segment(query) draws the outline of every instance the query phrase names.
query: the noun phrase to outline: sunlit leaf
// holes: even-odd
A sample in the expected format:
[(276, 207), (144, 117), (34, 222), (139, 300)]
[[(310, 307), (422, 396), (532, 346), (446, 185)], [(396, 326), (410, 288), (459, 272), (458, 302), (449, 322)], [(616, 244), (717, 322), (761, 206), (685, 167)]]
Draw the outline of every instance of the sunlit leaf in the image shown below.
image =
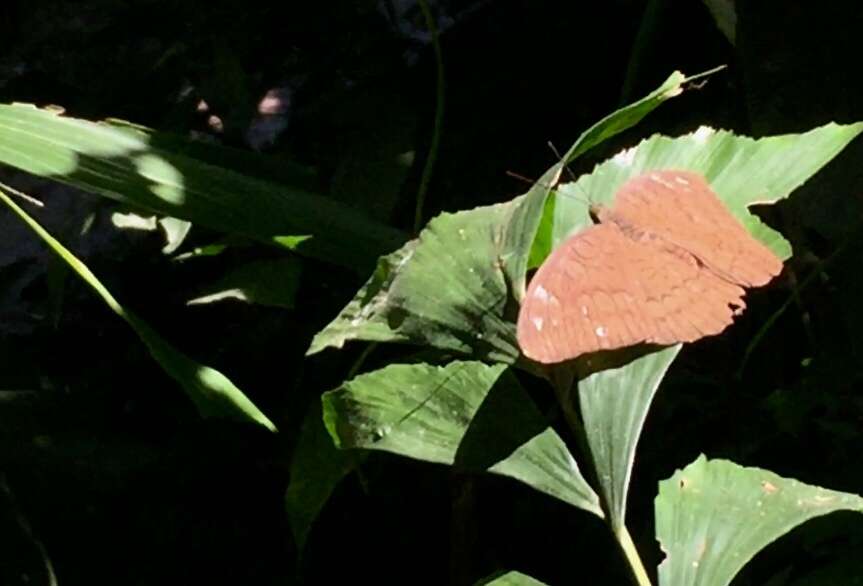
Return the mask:
[(591, 453), (597, 478), (612, 528), (616, 530), (624, 526), (627, 496), (637, 443), (652, 400), (661, 380), (680, 349), (679, 345), (640, 357), (620, 368), (603, 370), (585, 378), (577, 383), (585, 434)]
[(393, 365), (352, 379), (339, 388), (324, 395), (324, 418), (330, 432), (341, 447), (383, 450), (422, 460), (454, 465), (473, 470), (483, 470), (517, 479), (540, 491), (600, 516), (597, 496), (583, 478), (576, 462), (559, 436), (548, 424), (505, 365), (455, 361), (443, 367), (420, 364)]
[[(128, 125), (100, 124), (67, 117), (26, 105), (0, 105), (0, 162), (37, 175), (57, 180), (162, 215), (174, 217), (223, 232), (239, 234), (270, 245), (276, 237), (292, 234), (314, 235), (297, 247), (300, 252), (366, 273), (376, 257), (398, 248), (406, 239), (400, 232), (363, 216), (356, 211), (308, 190), (304, 183), (300, 186), (285, 185), (237, 172), (222, 164), (224, 159), (246, 158), (232, 149), (186, 144), (175, 136)], [(221, 158), (213, 156), (214, 150), (225, 154)], [(202, 150), (210, 155), (201, 159)]]
[(157, 217), (151, 214), (146, 216), (131, 212), (127, 213), (121, 212), (115, 212), (111, 214), (111, 221), (114, 226), (121, 229), (147, 231), (154, 231), (158, 228)]
[(309, 350), (309, 355), (328, 347), (339, 348), (352, 339), (407, 342), (509, 362), (518, 357), (513, 320), (504, 317), (509, 293), (502, 273), (495, 261), (499, 249), (494, 235), (512, 203), (483, 207), (454, 214), (443, 214), (432, 220), (419, 236), (394, 253), (381, 259), (374, 274), (337, 318), (315, 337)]
[(654, 136), (597, 166), (593, 173), (581, 177), (575, 182), (561, 185), (557, 192), (553, 227), (552, 248), (574, 232), (590, 223), (587, 203), (611, 204), (617, 190), (627, 179), (651, 170), (672, 168), (690, 170), (702, 174), (729, 209), (750, 231), (784, 260), (791, 255), (790, 245), (779, 233), (765, 225), (747, 209), (749, 205), (772, 203), (784, 198), (824, 166), (863, 130), (863, 123), (844, 125), (831, 123), (802, 134), (793, 134), (754, 139), (704, 127), (690, 134), (676, 138)]
[(165, 244), (162, 249), (163, 254), (173, 254), (182, 244), (189, 233), (192, 226), (191, 222), (171, 217), (164, 217), (159, 219), (158, 223), (161, 227), (165, 235)]
[(655, 501), (657, 537), (666, 556), (659, 568), (659, 586), (727, 586), (745, 563), (763, 548), (806, 520), (840, 510), (863, 511), (863, 500), (858, 495), (834, 491), (788, 479), (766, 470), (743, 467), (725, 460), (708, 460), (703, 456), (660, 484), (659, 494)]

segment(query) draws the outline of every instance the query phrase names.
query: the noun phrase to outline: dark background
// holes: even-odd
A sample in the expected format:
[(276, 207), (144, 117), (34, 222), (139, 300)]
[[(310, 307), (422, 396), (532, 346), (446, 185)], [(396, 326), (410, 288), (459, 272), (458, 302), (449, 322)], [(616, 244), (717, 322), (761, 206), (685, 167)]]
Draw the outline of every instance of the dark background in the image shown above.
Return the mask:
[[(315, 525), (302, 555), (293, 540), (283, 507), (292, 450), (307, 408), (344, 379), (360, 348), (303, 359), (309, 341), (352, 296), (362, 279), (331, 264), (305, 260), (297, 310), (289, 311), (227, 303), (190, 309), (182, 304), (196, 284), (214, 279), (228, 265), (272, 253), (247, 249), (193, 265), (172, 265), (160, 254), (158, 238), (114, 233), (105, 218), (114, 204), (3, 169), (1, 178), (42, 197), (58, 215), (41, 218), (82, 255), (107, 286), (187, 353), (228, 373), (281, 428), (276, 439), (243, 426), (199, 420), (184, 394), (157, 368), (130, 330), (75, 279), (68, 280), (57, 322), (50, 318), (50, 256), (0, 211), (4, 253), (0, 257), (0, 389), (16, 391), (0, 402), (0, 584), (47, 584), (40, 541), (62, 584), (324, 584), (344, 579), (381, 584), (469, 583), (499, 569), (518, 569), (548, 583), (621, 584), (628, 574), (609, 534), (597, 520), (510, 480), (454, 473), (446, 468), (376, 454), (339, 486)], [(435, 61), (418, 7), (387, 2), (61, 1), (31, 0), (0, 5), (0, 100), (62, 105), (70, 115), (93, 119), (116, 117), (183, 134), (195, 131), (241, 149), (256, 103), (269, 88), (286, 87), (292, 92), (288, 126), (265, 156), (314, 169), (314, 188), (409, 232), (420, 174), (431, 136), (435, 102)], [(706, 85), (667, 103), (640, 125), (576, 163), (576, 174), (656, 131), (675, 135), (707, 124), (755, 136), (799, 132), (833, 121), (847, 123), (863, 119), (863, 87), (860, 75), (862, 9), (857, 2), (740, 2), (734, 45), (721, 33), (704, 4), (684, 0), (583, 2), (456, 0), (433, 4), (441, 30), (446, 82), (446, 118), (425, 216), (507, 200), (527, 188), (506, 171), (534, 178), (555, 162), (548, 141), (563, 151), (596, 120), (658, 86), (674, 69), (693, 74), (727, 63)], [(749, 311), (727, 333), (685, 348), (658, 395), (638, 450), (628, 521), (647, 565), (654, 568), (662, 556), (653, 538), (652, 504), (657, 482), (704, 453), (838, 490), (863, 493), (861, 374), (861, 143), (857, 141), (787, 201), (761, 212), (794, 244), (795, 256), (774, 284), (749, 295)], [(734, 584), (847, 584), (863, 570), (863, 523), (855, 515), (835, 515), (803, 526), (759, 555)], [(789, 298), (792, 302), (736, 377), (747, 343)], [(194, 105), (203, 97), (224, 123), (223, 133), (212, 132)], [(405, 354), (405, 349), (380, 348), (365, 365), (369, 370)], [(395, 156), (413, 150), (416, 158), (407, 170), (394, 164)], [(80, 223), (92, 213), (98, 226), (80, 238)], [(216, 236), (198, 231), (192, 237), (206, 243)], [(537, 400), (550, 402), (547, 392), (537, 385)]]

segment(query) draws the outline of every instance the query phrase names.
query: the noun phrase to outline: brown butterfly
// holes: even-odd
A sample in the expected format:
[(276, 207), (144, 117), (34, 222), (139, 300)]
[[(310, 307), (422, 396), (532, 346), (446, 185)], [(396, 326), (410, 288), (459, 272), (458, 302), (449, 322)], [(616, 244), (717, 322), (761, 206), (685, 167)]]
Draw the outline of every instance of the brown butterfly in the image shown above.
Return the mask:
[(752, 236), (726, 208), (703, 177), (690, 171), (660, 170), (642, 174), (626, 181), (616, 194), (612, 207), (593, 209), (599, 223), (572, 236), (552, 252), (531, 280), (518, 317), (517, 334), (519, 344), (526, 357), (545, 364), (568, 360), (585, 353), (645, 343), (665, 345), (692, 341), (722, 332), (745, 307), (743, 287), (763, 286), (782, 270), (782, 260)]

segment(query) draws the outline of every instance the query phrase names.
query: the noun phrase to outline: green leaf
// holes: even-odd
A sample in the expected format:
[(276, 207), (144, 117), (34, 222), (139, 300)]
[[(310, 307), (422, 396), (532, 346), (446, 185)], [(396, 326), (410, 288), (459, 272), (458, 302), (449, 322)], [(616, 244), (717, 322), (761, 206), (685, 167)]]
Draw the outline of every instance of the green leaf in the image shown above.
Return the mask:
[(612, 529), (616, 531), (624, 527), (627, 496), (637, 443), (652, 400), (663, 377), (676, 356), (681, 346), (677, 345), (638, 358), (620, 368), (603, 370), (585, 378), (577, 383), (585, 434), (592, 457), (600, 489)]
[(199, 291), (196, 297), (186, 302), (190, 305), (206, 304), (227, 299), (233, 299), (250, 303), (278, 307), (293, 308), (296, 294), (298, 289), (302, 265), (299, 259), (290, 257), (282, 259), (253, 261), (231, 269), (222, 278)]
[(432, 220), (419, 236), (394, 253), (380, 259), (377, 270), (354, 298), (332, 323), (314, 337), (308, 355), (329, 347), (341, 348), (347, 340), (387, 341), (406, 342), (508, 362), (514, 361), (518, 356), (513, 319), (504, 316), (509, 295), (503, 274), (495, 260), (498, 256), (499, 240), (495, 235), (512, 202), (451, 214), (445, 213)]
[(476, 586), (546, 586), (545, 584), (531, 577), (516, 571), (510, 571), (503, 574), (484, 579), (476, 583)]
[(548, 425), (507, 367), (502, 364), (490, 365), (469, 361), (455, 361), (441, 368), (425, 364), (395, 365), (357, 377), (324, 395), (324, 419), (330, 432), (340, 447), (383, 450), (421, 460), (492, 472), (520, 480), (536, 489), (602, 517), (597, 496), (583, 478), (574, 459), (557, 433)]
[(324, 197), (305, 190), (249, 176), (186, 154), (197, 150), (182, 147), (177, 137), (127, 125), (101, 124), (65, 117), (27, 105), (0, 105), (0, 162), (40, 176), (47, 177), (157, 213), (185, 220), (223, 232), (239, 234), (266, 243), (286, 234), (307, 234), (312, 236), (298, 247), (299, 252), (364, 272), (377, 256), (393, 250), (404, 242), (403, 234)]
[(271, 431), (276, 431), (274, 424), (225, 376), (215, 369), (199, 364), (175, 349), (142, 320), (121, 305), (82, 261), (76, 257), (4, 193), (0, 190), (0, 199), (7, 205), (60, 257), (94, 290), (117, 315), (126, 320), (149, 350), (153, 357), (165, 371), (180, 384), (195, 404), (200, 414), (205, 417), (223, 417), (260, 424)]
[(767, 226), (747, 210), (749, 205), (773, 203), (786, 197), (833, 158), (863, 130), (863, 123), (840, 125), (831, 123), (802, 134), (793, 134), (754, 139), (703, 127), (692, 133), (678, 138), (655, 136), (597, 166), (593, 173), (581, 177), (575, 182), (562, 185), (558, 189), (554, 214), (552, 248), (582, 227), (589, 225), (588, 204), (611, 204), (618, 188), (628, 179), (653, 169), (672, 168), (691, 170), (702, 174), (731, 211), (752, 233), (784, 260), (791, 255), (790, 245), (780, 234)]
[(703, 455), (686, 468), (660, 484), (659, 494), (655, 501), (657, 537), (666, 556), (659, 568), (659, 586), (725, 586), (757, 552), (798, 525), (812, 518), (841, 510), (863, 511), (863, 499), (856, 495), (829, 490), (784, 478), (766, 470), (743, 467), (726, 460), (708, 460)]
[(285, 505), (291, 528), (298, 549), (302, 550), (314, 522), (325, 505), (336, 486), (356, 467), (363, 457), (360, 453), (336, 448), (322, 420), (322, 407), (320, 402), (315, 401), (304, 420), (291, 462), (290, 481), (286, 492)]

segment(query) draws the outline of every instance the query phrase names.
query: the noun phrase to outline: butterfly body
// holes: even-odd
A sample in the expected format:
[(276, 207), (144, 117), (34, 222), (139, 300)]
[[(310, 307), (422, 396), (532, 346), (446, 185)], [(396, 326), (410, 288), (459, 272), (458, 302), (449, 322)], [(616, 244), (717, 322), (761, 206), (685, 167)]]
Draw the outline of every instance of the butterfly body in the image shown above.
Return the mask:
[(782, 263), (772, 252), (754, 238), (725, 207), (701, 176), (687, 171), (662, 170), (631, 178), (619, 189), (611, 207), (595, 206), (591, 211), (600, 222), (571, 237), (552, 252), (532, 279), (519, 315), (517, 332), (520, 346), (527, 357), (542, 363), (561, 362), (585, 353), (642, 343), (667, 344), (692, 341), (723, 331), (744, 307), (744, 288), (764, 284), (781, 271)]

